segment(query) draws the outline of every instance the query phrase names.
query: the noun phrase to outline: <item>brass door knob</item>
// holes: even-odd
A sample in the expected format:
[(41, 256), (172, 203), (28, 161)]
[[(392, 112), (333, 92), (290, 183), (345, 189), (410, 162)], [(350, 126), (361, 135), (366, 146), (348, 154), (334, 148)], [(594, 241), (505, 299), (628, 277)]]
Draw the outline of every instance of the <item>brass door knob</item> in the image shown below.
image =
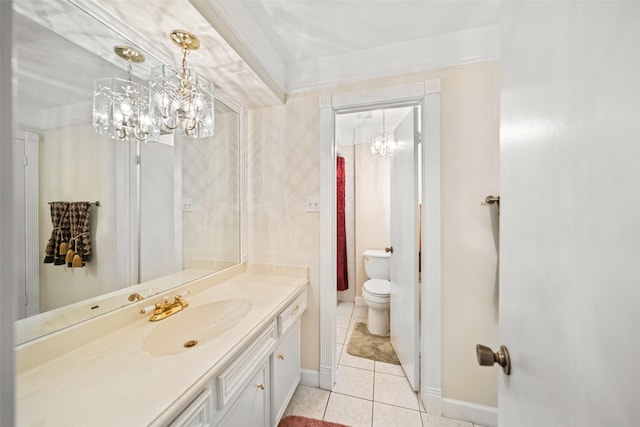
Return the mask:
[(390, 247), (386, 247), (384, 248), (385, 252), (389, 253), (393, 253), (393, 248), (391, 245)]
[(478, 344), (476, 347), (476, 352), (477, 358), (479, 365), (484, 366), (491, 366), (495, 363), (497, 363), (503, 368), (503, 372), (507, 375), (510, 375), (511, 365), (509, 353), (505, 346), (501, 346), (499, 351), (495, 352), (489, 347), (482, 345)]
[(265, 388), (264, 384), (260, 383), (262, 384), (258, 384), (257, 387), (258, 388), (261, 390), (264, 390)]
[(285, 358), (284, 354), (279, 354), (278, 357), (279, 359), (284, 360)]

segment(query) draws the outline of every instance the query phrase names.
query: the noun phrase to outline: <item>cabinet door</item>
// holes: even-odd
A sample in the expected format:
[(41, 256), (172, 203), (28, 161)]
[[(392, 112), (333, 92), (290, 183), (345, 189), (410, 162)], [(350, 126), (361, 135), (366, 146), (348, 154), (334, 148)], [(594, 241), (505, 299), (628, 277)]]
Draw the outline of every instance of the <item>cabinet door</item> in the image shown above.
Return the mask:
[(281, 340), (274, 351), (272, 357), (272, 373), (271, 377), (272, 383), (272, 426), (276, 426), (280, 420), (300, 380), (300, 320), (298, 319)]
[(207, 427), (212, 426), (212, 417), (211, 408), (213, 404), (212, 399), (212, 393), (208, 390), (204, 390), (188, 407), (171, 423), (170, 427)]
[(269, 403), (269, 368), (266, 361), (262, 367), (252, 379), (248, 382), (231, 409), (220, 422), (219, 426), (224, 427), (238, 427), (242, 426), (253, 427), (268, 427), (270, 418)]

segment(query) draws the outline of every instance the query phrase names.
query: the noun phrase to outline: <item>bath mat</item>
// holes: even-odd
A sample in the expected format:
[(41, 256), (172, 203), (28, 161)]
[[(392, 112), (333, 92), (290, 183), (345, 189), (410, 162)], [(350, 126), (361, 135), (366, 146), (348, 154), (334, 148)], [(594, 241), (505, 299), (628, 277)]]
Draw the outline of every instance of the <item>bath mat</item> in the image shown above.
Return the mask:
[(368, 331), (365, 323), (358, 322), (354, 325), (352, 334), (347, 347), (347, 353), (353, 356), (361, 357), (377, 361), (393, 364), (400, 365), (398, 358), (392, 346), (388, 336), (384, 337), (381, 336), (371, 335)]
[(336, 423), (315, 419), (308, 418), (300, 416), (288, 416), (283, 418), (278, 425), (278, 427), (350, 427), (343, 424)]

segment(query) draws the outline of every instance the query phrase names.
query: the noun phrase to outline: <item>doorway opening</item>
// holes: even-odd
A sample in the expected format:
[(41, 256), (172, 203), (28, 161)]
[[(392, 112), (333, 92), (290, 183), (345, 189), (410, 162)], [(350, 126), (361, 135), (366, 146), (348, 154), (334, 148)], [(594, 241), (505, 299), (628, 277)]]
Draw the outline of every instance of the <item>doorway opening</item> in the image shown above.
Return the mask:
[(417, 369), (419, 373), (418, 385), (421, 400), (428, 412), (441, 414), (441, 391), (440, 356), (441, 346), (440, 243), (440, 82), (435, 80), (420, 83), (331, 96), (320, 97), (321, 169), (321, 201), (320, 296), (321, 304), (320, 317), (321, 341), (319, 383), (321, 388), (330, 390), (334, 387), (337, 363), (336, 340), (336, 304), (337, 300), (336, 263), (336, 115), (397, 107), (421, 106), (419, 119), (423, 127), (421, 161), (425, 171), (417, 187), (425, 206), (420, 215), (423, 231), (420, 249), (424, 288), (419, 303), (422, 316), (419, 329)]
[(419, 390), (419, 357), (420, 329), (419, 282), (420, 234), (419, 217), (420, 195), (420, 104), (336, 114), (336, 204), (337, 252), (336, 256), (338, 301), (336, 338), (338, 347), (343, 344), (337, 361), (341, 379), (349, 369), (372, 367), (374, 362), (392, 361), (401, 365), (401, 371), (408, 381), (401, 386), (408, 395)]

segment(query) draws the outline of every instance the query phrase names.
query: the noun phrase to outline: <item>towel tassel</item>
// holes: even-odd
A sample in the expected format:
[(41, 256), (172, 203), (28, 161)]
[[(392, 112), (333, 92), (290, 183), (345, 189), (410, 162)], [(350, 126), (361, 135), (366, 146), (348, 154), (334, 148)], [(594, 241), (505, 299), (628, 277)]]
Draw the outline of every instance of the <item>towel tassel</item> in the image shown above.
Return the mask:
[(83, 267), (84, 265), (81, 259), (81, 258), (77, 252), (75, 252), (72, 259), (72, 267), (75, 268)]
[(68, 266), (71, 266), (74, 254), (74, 252), (72, 249), (68, 249), (66, 253), (65, 262)]
[(64, 255), (67, 253), (68, 247), (67, 243), (66, 242), (62, 242), (60, 245), (59, 250), (59, 255)]

